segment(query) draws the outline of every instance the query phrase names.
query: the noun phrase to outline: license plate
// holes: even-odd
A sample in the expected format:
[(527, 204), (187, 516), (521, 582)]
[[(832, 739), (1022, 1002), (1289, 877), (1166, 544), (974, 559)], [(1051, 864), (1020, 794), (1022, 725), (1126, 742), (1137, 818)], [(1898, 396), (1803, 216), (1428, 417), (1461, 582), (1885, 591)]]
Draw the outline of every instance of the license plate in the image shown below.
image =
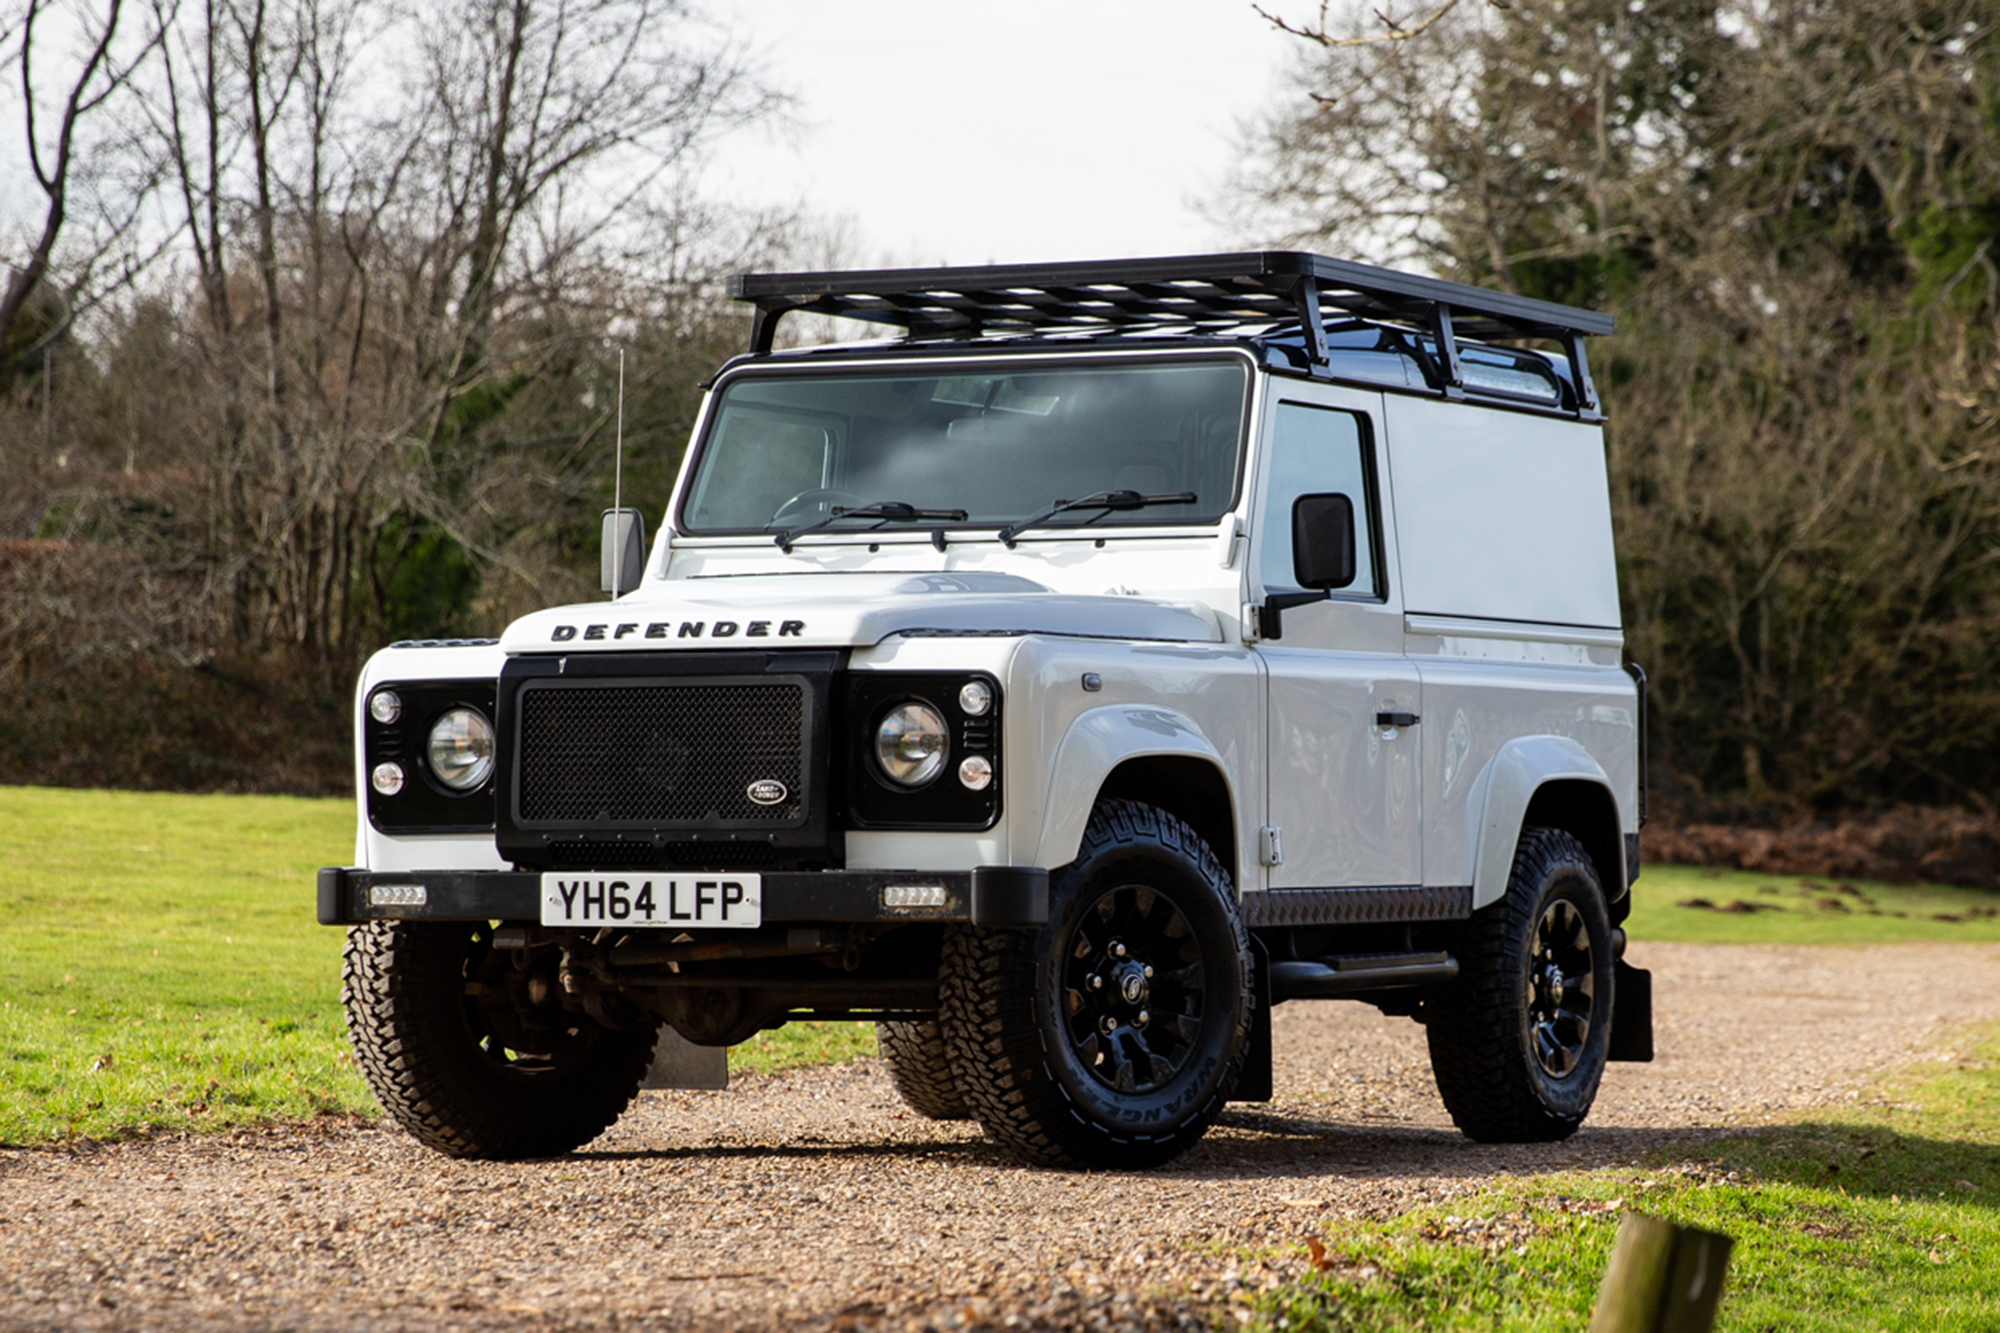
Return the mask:
[(761, 924), (761, 876), (755, 873), (654, 874), (642, 873), (544, 873), (541, 879), (541, 924), (548, 926), (592, 926), (690, 928), (755, 928)]

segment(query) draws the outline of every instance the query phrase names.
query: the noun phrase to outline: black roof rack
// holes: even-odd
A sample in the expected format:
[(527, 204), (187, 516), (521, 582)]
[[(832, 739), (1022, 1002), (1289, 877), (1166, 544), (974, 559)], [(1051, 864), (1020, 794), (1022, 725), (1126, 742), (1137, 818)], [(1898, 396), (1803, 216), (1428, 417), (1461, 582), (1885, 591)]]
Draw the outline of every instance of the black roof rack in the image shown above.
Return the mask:
[(728, 295), (755, 305), (750, 353), (768, 354), (779, 318), (795, 310), (899, 326), (913, 339), (962, 338), (1011, 329), (1093, 332), (1179, 328), (1193, 332), (1296, 320), (1303, 329), (1308, 360), (1316, 366), (1328, 363), (1322, 312), (1329, 306), (1356, 317), (1417, 325), (1434, 336), (1441, 355), (1441, 390), (1454, 396), (1463, 392), (1456, 339), (1544, 338), (1561, 341), (1568, 355), (1583, 414), (1595, 415), (1597, 406), (1580, 337), (1612, 333), (1612, 316), (1524, 297), (1304, 252), (1258, 251), (1176, 257), (1025, 265), (737, 275), (728, 281)]

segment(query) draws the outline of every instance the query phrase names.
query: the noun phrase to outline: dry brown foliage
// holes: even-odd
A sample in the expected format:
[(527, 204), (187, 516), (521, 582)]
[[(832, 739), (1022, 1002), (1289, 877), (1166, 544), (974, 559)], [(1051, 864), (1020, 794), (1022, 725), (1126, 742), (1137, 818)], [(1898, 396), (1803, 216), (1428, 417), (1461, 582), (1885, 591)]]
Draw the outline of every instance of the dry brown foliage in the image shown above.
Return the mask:
[(1925, 882), (2000, 890), (2000, 819), (1959, 808), (1898, 806), (1878, 812), (1835, 819), (1796, 817), (1772, 827), (1657, 820), (1646, 829), (1642, 844), (1646, 861), (1723, 867), (1763, 873), (1888, 882)]

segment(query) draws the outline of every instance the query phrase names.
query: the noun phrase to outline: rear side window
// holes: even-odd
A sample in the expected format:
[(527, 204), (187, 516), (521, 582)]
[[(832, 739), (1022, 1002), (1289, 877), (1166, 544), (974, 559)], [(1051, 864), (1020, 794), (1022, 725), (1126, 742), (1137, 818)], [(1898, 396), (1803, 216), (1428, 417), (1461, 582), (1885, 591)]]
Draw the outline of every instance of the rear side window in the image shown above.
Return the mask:
[(1262, 534), (1260, 574), (1264, 588), (1296, 588), (1292, 557), (1291, 516), (1293, 502), (1301, 495), (1334, 492), (1346, 494), (1353, 503), (1356, 527), (1356, 579), (1346, 592), (1382, 596), (1377, 565), (1375, 508), (1364, 421), (1354, 413), (1293, 403), (1279, 403), (1270, 458), (1271, 477), (1261, 522)]

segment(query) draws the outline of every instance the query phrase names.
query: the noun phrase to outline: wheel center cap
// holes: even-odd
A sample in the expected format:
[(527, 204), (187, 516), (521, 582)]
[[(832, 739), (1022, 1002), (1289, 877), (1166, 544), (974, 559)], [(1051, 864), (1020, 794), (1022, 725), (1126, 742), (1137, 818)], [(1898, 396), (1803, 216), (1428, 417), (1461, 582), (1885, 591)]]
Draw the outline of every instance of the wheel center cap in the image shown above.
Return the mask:
[(1566, 990), (1563, 976), (1559, 968), (1552, 965), (1544, 969), (1542, 977), (1542, 987), (1548, 1003), (1553, 1006), (1560, 1006), (1565, 996)]
[(1141, 968), (1136, 965), (1129, 964), (1119, 969), (1118, 988), (1121, 998), (1128, 1004), (1137, 1004), (1146, 998), (1148, 987), (1146, 979)]

